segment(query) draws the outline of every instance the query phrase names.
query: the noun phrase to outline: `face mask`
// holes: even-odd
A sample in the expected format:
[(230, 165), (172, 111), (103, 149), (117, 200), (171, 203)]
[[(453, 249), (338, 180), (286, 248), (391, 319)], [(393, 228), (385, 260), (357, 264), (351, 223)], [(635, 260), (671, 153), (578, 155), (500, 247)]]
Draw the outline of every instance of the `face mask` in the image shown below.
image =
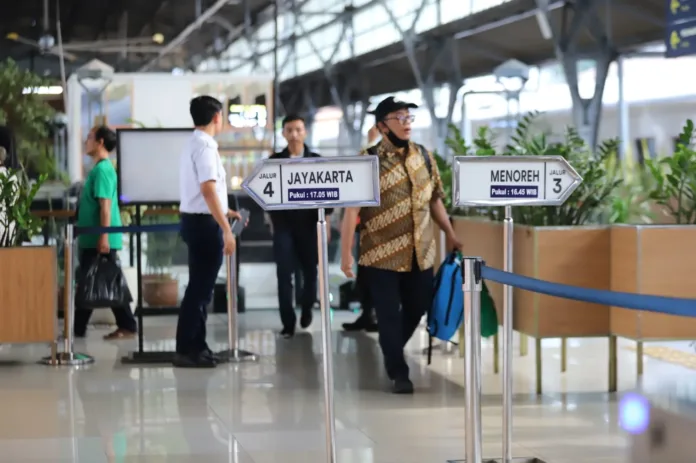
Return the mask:
[(386, 136), (391, 143), (398, 148), (404, 148), (408, 146), (408, 140), (404, 140), (396, 136), (392, 131), (388, 129)]

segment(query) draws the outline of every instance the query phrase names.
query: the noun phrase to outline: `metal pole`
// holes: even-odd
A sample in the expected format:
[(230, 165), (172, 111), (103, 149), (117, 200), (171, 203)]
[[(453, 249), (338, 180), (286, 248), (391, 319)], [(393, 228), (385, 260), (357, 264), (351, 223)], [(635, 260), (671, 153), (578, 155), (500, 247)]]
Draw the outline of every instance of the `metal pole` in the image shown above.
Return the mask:
[(318, 210), (317, 234), (318, 240), (318, 269), (322, 323), (323, 359), (323, 368), (326, 438), (327, 463), (336, 463), (335, 434), (333, 367), (333, 350), (331, 334), (331, 318), (329, 296), (329, 273), (327, 225), (324, 208)]
[(228, 323), (228, 341), (230, 350), (236, 352), (239, 346), (238, 341), (237, 310), (237, 302), (238, 294), (236, 286), (236, 249), (235, 252), (226, 258), (226, 265), (227, 275), (226, 284)]
[(64, 287), (63, 310), (64, 315), (63, 338), (63, 352), (58, 353), (55, 357), (52, 355), (41, 359), (40, 363), (54, 366), (58, 365), (79, 366), (94, 363), (94, 358), (88, 355), (74, 352), (74, 332), (73, 328), (75, 309), (75, 295), (74, 286), (75, 278), (74, 255), (75, 246), (74, 233), (74, 224), (68, 224), (66, 228), (66, 234), (64, 246)]
[(276, 120), (277, 120), (280, 103), (279, 59), (278, 55), (279, 41), (279, 9), (278, 0), (275, 0), (273, 4), (274, 30), (273, 66), (273, 93), (272, 128), (271, 126), (272, 134), (273, 152), (277, 151), (277, 139)]
[[(513, 365), (512, 359), (513, 355), (513, 287), (509, 285), (504, 285), (504, 295), (503, 304), (504, 308), (503, 331), (503, 425), (503, 463), (512, 463), (512, 405), (513, 377), (512, 373)], [(504, 271), (513, 272), (514, 225), (511, 206), (505, 206), (504, 231)]]
[(226, 291), (227, 297), (226, 302), (228, 318), (228, 337), (229, 349), (218, 353), (217, 358), (222, 361), (226, 361), (232, 363), (238, 363), (258, 360), (258, 355), (247, 351), (239, 349), (238, 324), (238, 300), (237, 267), (236, 262), (238, 250), (226, 257)]
[(68, 357), (72, 357), (73, 353), (73, 345), (74, 341), (73, 336), (74, 297), (74, 258), (73, 254), (74, 246), (74, 224), (68, 224), (66, 231), (66, 238), (64, 246), (64, 335), (64, 353)]
[(481, 316), (480, 299), (482, 287), (481, 273), (482, 263), (481, 258), (465, 257), (462, 264), (462, 269), (464, 300), (464, 325), (466, 330), (465, 343), (465, 366), (466, 420), (465, 424), (466, 448), (466, 463), (482, 463), (482, 435), (481, 412)]

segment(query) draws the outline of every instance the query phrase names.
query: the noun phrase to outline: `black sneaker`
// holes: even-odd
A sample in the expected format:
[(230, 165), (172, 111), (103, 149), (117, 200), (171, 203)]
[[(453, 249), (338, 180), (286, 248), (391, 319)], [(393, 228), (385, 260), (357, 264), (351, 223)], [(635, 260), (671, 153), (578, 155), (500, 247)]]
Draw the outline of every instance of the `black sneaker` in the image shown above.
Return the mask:
[(288, 328), (283, 328), (280, 333), (280, 336), (285, 339), (289, 339), (293, 337), (295, 333), (294, 334), (294, 329)]
[(313, 314), (311, 309), (307, 310), (302, 310), (301, 316), (300, 319), (300, 324), (301, 328), (305, 329), (309, 327), (311, 325), (313, 318)]
[(412, 382), (407, 378), (404, 379), (398, 379), (393, 381), (392, 388), (392, 392), (395, 394), (414, 394), (414, 387)]
[(217, 361), (211, 357), (210, 357), (202, 353), (198, 355), (185, 355), (177, 354), (172, 362), (175, 367), (182, 368), (215, 368), (217, 365)]

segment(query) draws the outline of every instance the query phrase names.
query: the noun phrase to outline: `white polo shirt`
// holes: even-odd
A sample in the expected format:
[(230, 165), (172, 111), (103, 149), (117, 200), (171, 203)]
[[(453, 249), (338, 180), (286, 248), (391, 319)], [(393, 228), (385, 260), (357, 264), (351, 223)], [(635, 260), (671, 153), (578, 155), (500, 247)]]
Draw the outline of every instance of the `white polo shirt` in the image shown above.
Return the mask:
[(184, 213), (199, 214), (207, 214), (211, 213), (200, 190), (201, 184), (211, 180), (215, 180), (215, 189), (224, 213), (228, 211), (228, 196), (225, 169), (218, 151), (218, 145), (214, 138), (202, 131), (195, 129), (181, 155), (180, 162), (180, 190), (181, 194), (180, 211)]

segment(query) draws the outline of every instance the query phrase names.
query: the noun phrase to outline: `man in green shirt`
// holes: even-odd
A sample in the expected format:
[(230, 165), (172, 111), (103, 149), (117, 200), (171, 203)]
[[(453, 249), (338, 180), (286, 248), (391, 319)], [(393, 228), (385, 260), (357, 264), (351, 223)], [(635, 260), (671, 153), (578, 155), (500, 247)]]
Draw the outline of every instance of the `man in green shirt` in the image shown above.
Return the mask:
[[(117, 196), (117, 174), (108, 154), (116, 147), (117, 139), (114, 131), (104, 125), (91, 130), (86, 141), (86, 152), (93, 159), (94, 164), (85, 181), (78, 204), (77, 227), (105, 227), (122, 225)], [(79, 254), (79, 266), (83, 269), (87, 269), (99, 255), (110, 254), (114, 259), (118, 259), (117, 253), (122, 247), (122, 233), (95, 235), (82, 235), (78, 236)], [(133, 338), (137, 332), (137, 324), (130, 307), (111, 307), (118, 328), (103, 338), (107, 340)], [(74, 333), (76, 337), (84, 337), (92, 310), (75, 307)]]

